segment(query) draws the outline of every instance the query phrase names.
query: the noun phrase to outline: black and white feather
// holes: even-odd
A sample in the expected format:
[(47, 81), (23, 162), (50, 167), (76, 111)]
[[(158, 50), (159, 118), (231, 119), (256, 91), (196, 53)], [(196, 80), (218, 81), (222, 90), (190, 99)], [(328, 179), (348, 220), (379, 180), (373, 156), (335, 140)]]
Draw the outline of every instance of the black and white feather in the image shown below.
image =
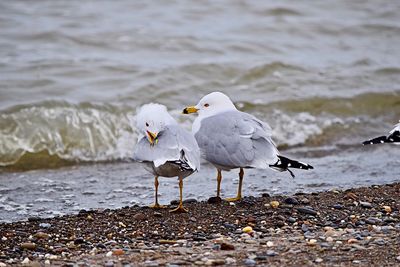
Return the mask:
[(379, 144), (388, 143), (400, 144), (400, 123), (398, 123), (393, 130), (392, 129), (386, 137), (386, 135), (377, 137), (363, 142), (363, 145)]
[(313, 166), (309, 165), (309, 164), (287, 158), (279, 155), (276, 163), (272, 165), (268, 165), (272, 168), (279, 171), (288, 171), (294, 179), (295, 175), (294, 174), (290, 169), (291, 168), (303, 169), (306, 170), (313, 169)]
[[(146, 104), (139, 112), (137, 117), (137, 127), (141, 134), (134, 150), (133, 156), (133, 160), (139, 162), (144, 163), (146, 169), (155, 175), (159, 176), (168, 177), (180, 176), (185, 177), (198, 170), (200, 166), (200, 151), (194, 136), (186, 130), (180, 127), (177, 123), (169, 114), (164, 106), (156, 104)], [(158, 134), (154, 143), (150, 143), (146, 135), (146, 129)]]
[(288, 158), (281, 156), (275, 144), (272, 139), (272, 131), (269, 125), (250, 114), (237, 110), (231, 100), (225, 95), (219, 92), (213, 92), (200, 100), (196, 107), (199, 111), (199, 115), (194, 122), (192, 130), (200, 148), (202, 156), (219, 169), (224, 170), (228, 170), (236, 168), (256, 168), (263, 169), (272, 168), (279, 171), (287, 171), (294, 176), (288, 168), (295, 168), (307, 170), (312, 169), (311, 165), (288, 159)]

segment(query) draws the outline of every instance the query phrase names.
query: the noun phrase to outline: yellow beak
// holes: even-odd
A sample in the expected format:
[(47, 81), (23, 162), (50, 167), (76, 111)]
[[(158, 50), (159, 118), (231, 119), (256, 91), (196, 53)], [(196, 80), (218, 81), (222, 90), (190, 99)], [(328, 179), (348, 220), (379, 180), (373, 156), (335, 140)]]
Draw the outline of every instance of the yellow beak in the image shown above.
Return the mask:
[(198, 110), (197, 108), (193, 106), (188, 106), (190, 107), (186, 107), (183, 111), (183, 115), (184, 114), (196, 113)]
[(145, 131), (147, 132), (147, 138), (149, 141), (151, 145), (157, 144), (158, 141), (157, 136), (158, 134), (157, 133), (153, 133), (149, 131)]

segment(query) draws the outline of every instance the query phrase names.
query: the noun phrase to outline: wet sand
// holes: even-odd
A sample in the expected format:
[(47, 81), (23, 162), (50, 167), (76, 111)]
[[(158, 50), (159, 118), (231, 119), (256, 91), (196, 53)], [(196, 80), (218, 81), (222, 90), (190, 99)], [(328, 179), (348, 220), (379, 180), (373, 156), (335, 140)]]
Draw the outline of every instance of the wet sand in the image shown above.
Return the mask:
[[(135, 205), (148, 205), (152, 203), (154, 192), (154, 178), (143, 169), (139, 164), (130, 162), (119, 162), (110, 164), (82, 164), (56, 169), (35, 170), (27, 172), (0, 172), (0, 222), (11, 222), (25, 220), (30, 216), (47, 217), (60, 216), (75, 213), (82, 209), (108, 208), (113, 209)], [(272, 195), (290, 195), (300, 192), (310, 193), (336, 189), (342, 190), (355, 187), (368, 186), (375, 184), (385, 184), (398, 182), (400, 178), (400, 160), (397, 149), (388, 149), (392, 146), (373, 146), (363, 147), (358, 145), (344, 148), (340, 147), (321, 156), (319, 150), (315, 151), (290, 149), (280, 151), (283, 155), (309, 163), (317, 168), (312, 171), (295, 170), (296, 179), (292, 179), (288, 172), (281, 173), (271, 170), (249, 169), (245, 171), (245, 177), (243, 185), (243, 194), (258, 197), (265, 193)], [(199, 172), (192, 175), (184, 180), (184, 199), (195, 198), (199, 201), (207, 200), (211, 196), (215, 194), (216, 186), (216, 169), (208, 163), (203, 163)], [(159, 197), (161, 204), (165, 204), (177, 198), (179, 194), (177, 178), (160, 178)], [(238, 170), (233, 170), (229, 172), (223, 172), (221, 191), (222, 197), (231, 197), (235, 194), (238, 183)]]
[(242, 201), (234, 203), (224, 202), (187, 200), (186, 207), (190, 209), (188, 214), (170, 214), (168, 209), (154, 210), (140, 206), (125, 207), (120, 209), (82, 210), (77, 214), (47, 219), (32, 217), (27, 221), (0, 224), (0, 265), (29, 263), (33, 266), (49, 264), (56, 266), (138, 266), (215, 265), (238, 265), (301, 266), (305, 265), (350, 266), (392, 266), (400, 264), (400, 182), (388, 185), (365, 187), (340, 191), (338, 190), (307, 194), (298, 193), (293, 196), (278, 196), (246, 197)]

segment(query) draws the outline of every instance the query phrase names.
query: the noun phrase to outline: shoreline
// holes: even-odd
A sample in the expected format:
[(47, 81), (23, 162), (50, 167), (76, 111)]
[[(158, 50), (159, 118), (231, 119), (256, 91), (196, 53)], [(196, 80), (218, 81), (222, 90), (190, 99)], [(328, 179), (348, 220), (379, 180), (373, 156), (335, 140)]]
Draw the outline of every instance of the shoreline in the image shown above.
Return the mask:
[(51, 265), (56, 266), (156, 266), (201, 265), (298, 266), (302, 265), (357, 266), (392, 266), (400, 263), (400, 182), (392, 184), (306, 194), (300, 193), (290, 196), (278, 196), (246, 197), (241, 201), (234, 203), (223, 201), (219, 203), (198, 202), (194, 200), (186, 201), (185, 207), (189, 208), (189, 213), (179, 214), (171, 214), (168, 209), (154, 210), (136, 205), (113, 210), (109, 209), (83, 210), (76, 214), (52, 218), (31, 218), (27, 221), (8, 223), (0, 223), (0, 266), (28, 264), (35, 266)]

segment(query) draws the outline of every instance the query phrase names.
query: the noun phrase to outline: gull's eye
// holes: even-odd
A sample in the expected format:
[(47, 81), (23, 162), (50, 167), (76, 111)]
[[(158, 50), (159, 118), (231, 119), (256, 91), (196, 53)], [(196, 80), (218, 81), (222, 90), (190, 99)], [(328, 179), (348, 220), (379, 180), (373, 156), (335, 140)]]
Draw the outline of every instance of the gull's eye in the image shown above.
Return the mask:
[(146, 127), (149, 127), (149, 124), (147, 122), (145, 123)]
[(203, 107), (209, 107), (209, 104), (207, 103), (203, 105), (205, 106)]

